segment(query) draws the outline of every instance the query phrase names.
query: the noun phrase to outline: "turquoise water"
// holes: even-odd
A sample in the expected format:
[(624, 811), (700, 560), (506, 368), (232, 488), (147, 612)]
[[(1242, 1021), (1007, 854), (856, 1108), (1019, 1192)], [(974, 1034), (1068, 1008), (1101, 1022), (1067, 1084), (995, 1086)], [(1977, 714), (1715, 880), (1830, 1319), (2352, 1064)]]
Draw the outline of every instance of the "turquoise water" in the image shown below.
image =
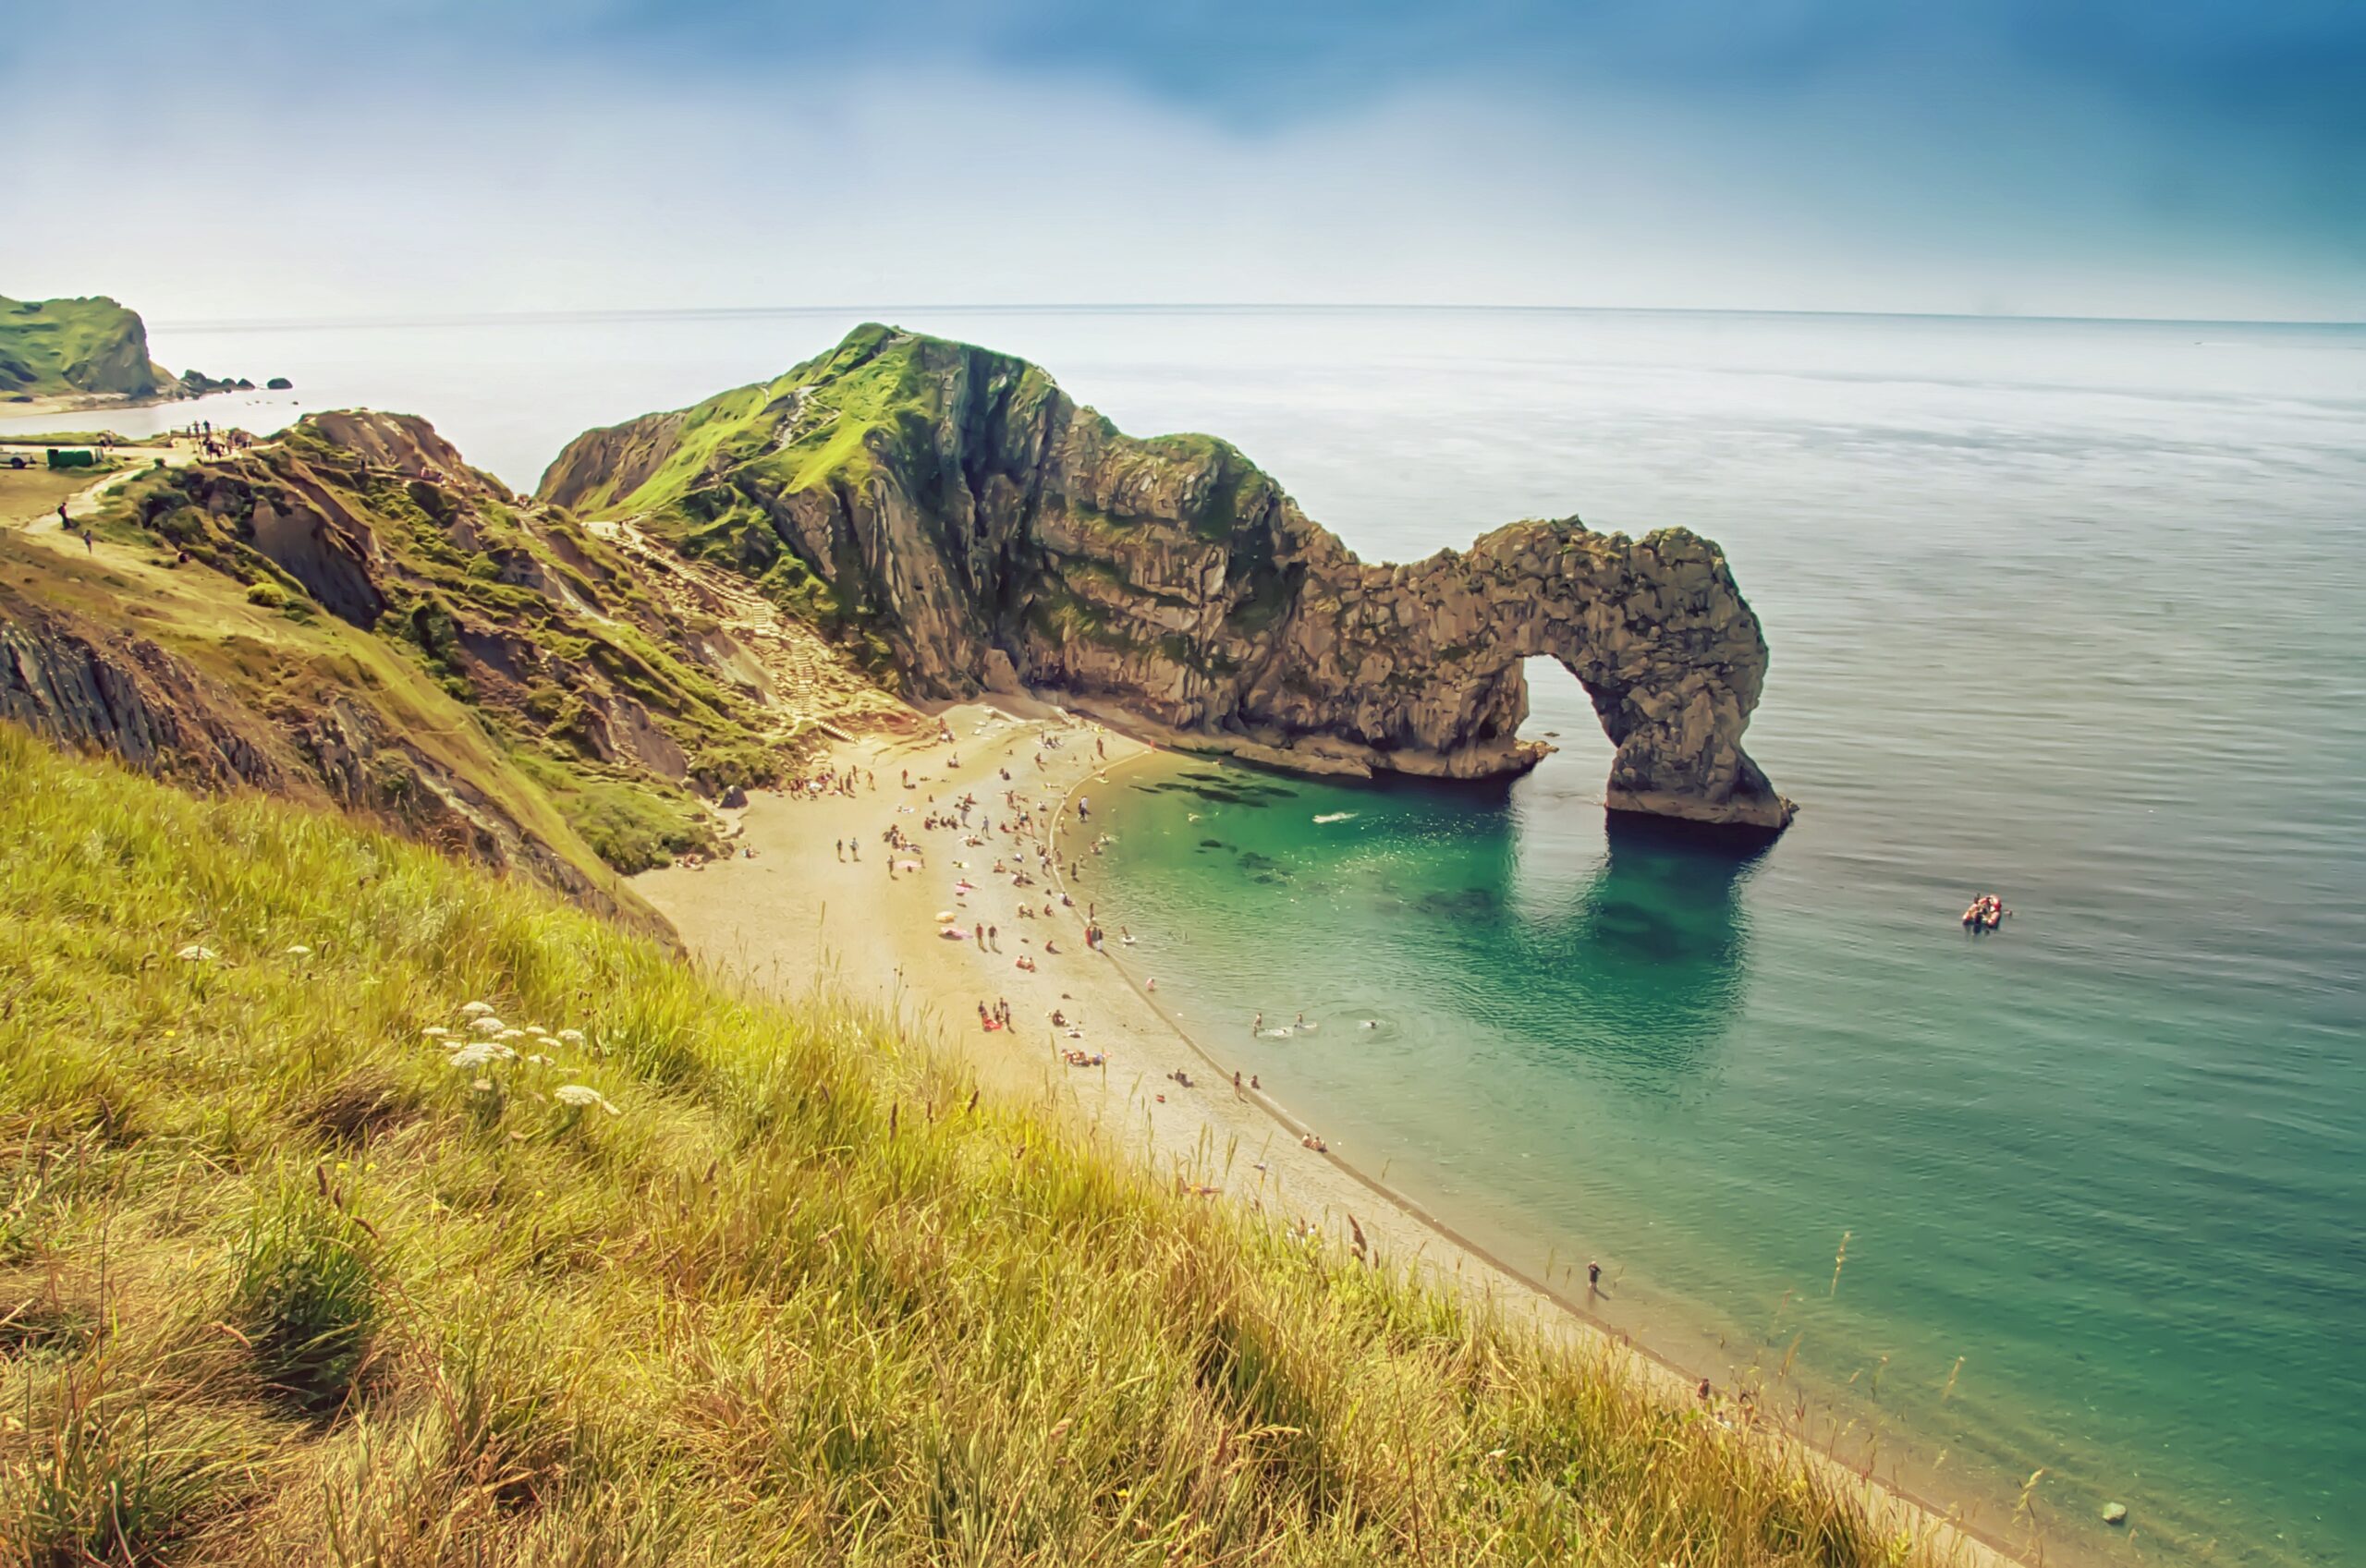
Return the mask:
[[(1508, 791), (1341, 787), (1192, 762), (1161, 767), (1095, 800), (1111, 833), (1098, 896), (1141, 941), (1132, 954), (1225, 1061), (1251, 1069), (1343, 1151), (1533, 1271), (1603, 1260), (1608, 1318), (1726, 1379), (1793, 1364), (1818, 1409), (1916, 1453), (1924, 1488), (2019, 1539), (2009, 1500), (2042, 1467), (2034, 1505), (2055, 1542), (2155, 1561), (2328, 1564), (2366, 1560), (2365, 1064), (2360, 1055), (2366, 663), (2348, 637), (2366, 608), (2364, 334), (2234, 334), (2236, 368), (2165, 341), (2175, 329), (1954, 325), (1897, 333), (1900, 365), (1833, 392), (1811, 377), (1670, 366), (1689, 407), (1628, 408), (1614, 420), (1670, 467), (1626, 477), (1640, 504), (1609, 523), (1685, 519), (1722, 539), (1767, 626), (1775, 661), (1751, 749), (1806, 811), (1777, 846), (1747, 861), (1608, 830), (1598, 802), (1607, 753), (1574, 682), (1544, 664), (1529, 734), (1557, 730), (1566, 752)], [(1467, 534), (1392, 497), (1355, 543), (1401, 557)], [(1970, 939), (1956, 919), (1972, 893), (1994, 889), (2018, 911), (2001, 936)], [(2301, 388), (2241, 384), (2261, 359), (2311, 366)], [(1288, 1039), (1250, 1039), (1254, 1011), (1322, 1026)], [(2131, 1506), (2130, 1533), (2092, 1524), (2106, 1500)], [(2142, 383), (2095, 385), (2135, 359)]]
[[(1996, 1528), (2029, 1473), (2051, 1538), (2136, 1561), (2278, 1564), (2366, 1562), (2366, 329), (1586, 312), (878, 310), (203, 330), (156, 324), (165, 359), (298, 380), (288, 398), (215, 404), (217, 420), (269, 427), (301, 407), (365, 403), (427, 414), (476, 461), (524, 485), (576, 431), (775, 373), (871, 314), (1031, 355), (1129, 430), (1207, 429), (1233, 439), (1367, 557), (1411, 559), (1517, 517), (1569, 513), (1631, 532), (1681, 521), (1723, 541), (1774, 650), (1751, 751), (1806, 811), (1788, 836), (1749, 863), (1607, 833), (1598, 799), (1608, 754), (1573, 683), (1543, 666), (1529, 733), (1557, 732), (1565, 750), (1508, 792), (1350, 789), (1188, 763), (1094, 797), (1117, 843), (1088, 869), (1165, 996), (1349, 1154), (1533, 1272), (1603, 1260), (1605, 1317), (1731, 1379), (1785, 1358), (1832, 1419), (1875, 1425)], [(1967, 940), (1955, 917), (1987, 889), (2019, 911), (1999, 937)], [(1253, 1010), (1321, 1022), (1311, 1036), (1250, 1042)], [(2128, 1533), (2091, 1524), (2106, 1498), (2134, 1510)]]

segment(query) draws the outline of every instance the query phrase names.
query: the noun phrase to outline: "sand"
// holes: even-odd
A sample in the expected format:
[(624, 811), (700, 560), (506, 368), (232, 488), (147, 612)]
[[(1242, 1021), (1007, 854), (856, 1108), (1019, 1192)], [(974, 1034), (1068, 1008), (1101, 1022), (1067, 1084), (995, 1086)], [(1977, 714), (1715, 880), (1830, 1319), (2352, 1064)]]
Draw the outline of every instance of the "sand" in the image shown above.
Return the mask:
[[(1355, 1165), (1353, 1149), (1306, 1148), (1307, 1125), (1269, 1095), (1235, 1084), (1219, 1039), (1192, 1038), (1158, 1004), (1158, 948), (1153, 932), (1126, 947), (1111, 925), (1104, 953), (1088, 949), (1084, 932), (1095, 886), (1094, 826), (1079, 810), (1150, 748), (1083, 717), (1026, 698), (948, 708), (936, 715), (954, 739), (870, 737), (836, 747), (821, 765), (865, 769), (874, 786), (799, 799), (758, 791), (738, 819), (734, 857), (643, 873), (632, 885), (674, 924), (698, 962), (793, 996), (819, 985), (891, 1009), (918, 1037), (958, 1052), (992, 1090), (1044, 1107), (1209, 1201), (1242, 1203), (1484, 1300), (1494, 1309), (1591, 1343), (1656, 1398), (1694, 1401), (1696, 1376), (1633, 1344), (1587, 1306), (1507, 1267)], [(1967, 1563), (2008, 1561), (2002, 1544), (1921, 1504), (1906, 1486), (1806, 1445), (1812, 1463), (1855, 1480), (1877, 1512), (1959, 1550)], [(966, 794), (976, 797), (970, 833), (921, 824)], [(977, 1007), (1008, 1002), (1012, 1028), (985, 1030)], [(1025, 832), (997, 832), (1014, 817), (1006, 790), (1034, 816)], [(892, 823), (921, 846), (891, 856), (882, 835)], [(1069, 1066), (1062, 1051), (1105, 1055), (1104, 1066)], [(993, 869), (998, 860), (1036, 879), (1025, 889)], [(971, 934), (981, 925), (998, 930), (998, 949)], [(1048, 843), (1061, 858), (1052, 870), (1038, 857)], [(842, 858), (837, 841), (855, 841), (860, 858)], [(943, 937), (947, 912), (963, 938)]]

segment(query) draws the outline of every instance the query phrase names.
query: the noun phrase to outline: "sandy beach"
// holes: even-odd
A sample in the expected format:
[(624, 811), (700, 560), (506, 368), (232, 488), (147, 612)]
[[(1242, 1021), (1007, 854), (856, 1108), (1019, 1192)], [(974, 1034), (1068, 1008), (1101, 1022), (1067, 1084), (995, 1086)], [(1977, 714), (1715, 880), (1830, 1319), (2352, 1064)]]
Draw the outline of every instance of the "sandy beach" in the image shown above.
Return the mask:
[[(1696, 1373), (1638, 1347), (1584, 1301), (1512, 1270), (1355, 1165), (1353, 1149), (1308, 1146), (1313, 1129), (1223, 1061), (1222, 1040), (1189, 1035), (1159, 1005), (1157, 937), (1145, 931), (1128, 945), (1113, 925), (1100, 953), (1086, 944), (1096, 879), (1092, 800), (1152, 748), (1081, 715), (1022, 698), (948, 708), (934, 716), (952, 738), (871, 736), (836, 746), (818, 768), (860, 771), (852, 794), (755, 792), (737, 818), (733, 857), (642, 873), (632, 885), (673, 923), (700, 964), (792, 995), (820, 985), (890, 1008), (920, 1038), (957, 1051), (991, 1089), (1044, 1106), (1209, 1201), (1238, 1202), (1474, 1295), (1554, 1332), (1583, 1337), (1619, 1369), (1673, 1404), (1697, 1401)], [(2013, 1561), (1993, 1529), (1952, 1524), (1882, 1464), (1873, 1480), (1861, 1455), (1833, 1457), (1811, 1442), (1812, 1462), (1869, 1489), (1876, 1507), (1906, 1527), (1952, 1540), (1969, 1562)], [(1778, 1440), (1800, 1436), (1768, 1410), (1757, 1419)], [(980, 1004), (1010, 1016), (1008, 1028), (985, 1028)], [(910, 846), (890, 850), (891, 828)], [(962, 827), (958, 802), (974, 801)], [(1715, 1406), (1735, 1409), (1720, 1387)]]

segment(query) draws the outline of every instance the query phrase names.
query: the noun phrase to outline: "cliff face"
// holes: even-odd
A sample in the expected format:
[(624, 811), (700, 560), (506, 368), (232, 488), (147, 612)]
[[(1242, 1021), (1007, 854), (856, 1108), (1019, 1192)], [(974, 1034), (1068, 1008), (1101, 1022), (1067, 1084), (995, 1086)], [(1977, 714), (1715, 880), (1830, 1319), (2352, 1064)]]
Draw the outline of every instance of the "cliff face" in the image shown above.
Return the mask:
[(542, 495), (559, 504), (638, 518), (691, 555), (723, 559), (757, 577), (778, 601), (866, 645), (916, 693), (952, 697), (1011, 680), (1121, 710), (1156, 725), (1287, 767), (1478, 777), (1531, 766), (1543, 749), (1516, 735), (1528, 703), (1521, 659), (1555, 656), (1583, 682), (1617, 751), (1609, 785), (1613, 808), (1773, 831), (1790, 811), (1739, 745), (1767, 667), (1764, 638), (1715, 545), (1678, 528), (1631, 540), (1567, 520), (1522, 522), (1409, 566), (1363, 565), (1229, 444), (1200, 435), (1133, 439), (1072, 401), (1033, 365), (973, 347), (866, 325), (833, 352), (771, 383), (578, 438), (543, 476)]

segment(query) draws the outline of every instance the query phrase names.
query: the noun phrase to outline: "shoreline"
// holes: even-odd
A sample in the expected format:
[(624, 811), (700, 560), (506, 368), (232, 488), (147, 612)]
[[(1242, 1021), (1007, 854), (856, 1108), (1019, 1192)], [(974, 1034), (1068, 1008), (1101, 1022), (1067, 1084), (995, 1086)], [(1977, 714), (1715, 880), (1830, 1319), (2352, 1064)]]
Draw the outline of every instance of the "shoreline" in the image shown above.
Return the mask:
[[(735, 845), (756, 856), (641, 873), (632, 884), (674, 923), (695, 959), (793, 992), (821, 982), (889, 1005), (921, 1039), (953, 1049), (984, 1081), (1073, 1117), (1092, 1136), (1114, 1135), (1125, 1158), (1145, 1160), (1153, 1175), (1355, 1244), (1485, 1310), (1518, 1313), (1529, 1327), (1602, 1355), (1605, 1368), (1662, 1404), (1689, 1408), (1700, 1375), (1488, 1250), (1423, 1205), (1335, 1152), (1302, 1147), (1310, 1124), (1266, 1090), (1231, 1088), (1231, 1071), (1159, 1001), (1142, 954), (1085, 948), (1081, 928), (1095, 901), (1084, 877), (1078, 802), (1163, 749), (1078, 712), (1023, 698), (945, 707), (933, 716), (955, 732), (949, 750), (932, 734), (901, 741), (880, 735), (833, 748), (825, 766), (909, 769), (915, 784), (799, 802), (767, 790), (737, 815)], [(1855, 1491), (1878, 1526), (1931, 1542), (1954, 1561), (1988, 1565), (2024, 1562), (2029, 1550), (2076, 1562), (2070, 1541), (2018, 1549), (1935, 1504), (1908, 1482), (1876, 1477), (1878, 1453), (1855, 1463), (1787, 1416), (1760, 1408), (1751, 1426), (1773, 1454)], [(1034, 798), (1043, 819), (1034, 835), (921, 837), (916, 869), (876, 880), (882, 820), (917, 833), (932, 808), (973, 791), (991, 822), (1004, 788)], [(1012, 889), (969, 863), (1022, 845), (1049, 855), (1049, 868), (1027, 900), (1056, 914), (1014, 919)], [(1006, 944), (984, 950), (939, 937), (934, 914), (1003, 930)], [(818, 842), (853, 824), (872, 860), (819, 861)], [(1010, 1000), (1012, 1027), (988, 1034), (971, 1017), (972, 1001)], [(1051, 1013), (1055, 1002), (1067, 1030), (1045, 1024), (1043, 1055), (1008, 1050)], [(1064, 1045), (1107, 1054), (1101, 1067), (1069, 1068), (1055, 1054)], [(997, 971), (993, 963), (1031, 949), (1043, 954), (1035, 969)], [(1143, 1071), (1158, 1051), (1187, 1058), (1153, 1081)], [(1108, 755), (1069, 756), (1076, 741), (1108, 747)], [(1045, 765), (1031, 769), (1019, 743), (1032, 738)], [(968, 893), (939, 893), (956, 871)], [(1716, 1398), (1721, 1413), (1736, 1409), (1730, 1389)], [(1236, 1169), (1242, 1150), (1251, 1150), (1251, 1172)], [(739, 896), (703, 884), (717, 877)], [(1212, 1076), (1178, 1086), (1200, 1067)]]
[(177, 392), (140, 395), (109, 393), (43, 394), (21, 400), (0, 400), (0, 418), (47, 418), (62, 415), (149, 408), (174, 403), (194, 403), (215, 394), (194, 394)]

